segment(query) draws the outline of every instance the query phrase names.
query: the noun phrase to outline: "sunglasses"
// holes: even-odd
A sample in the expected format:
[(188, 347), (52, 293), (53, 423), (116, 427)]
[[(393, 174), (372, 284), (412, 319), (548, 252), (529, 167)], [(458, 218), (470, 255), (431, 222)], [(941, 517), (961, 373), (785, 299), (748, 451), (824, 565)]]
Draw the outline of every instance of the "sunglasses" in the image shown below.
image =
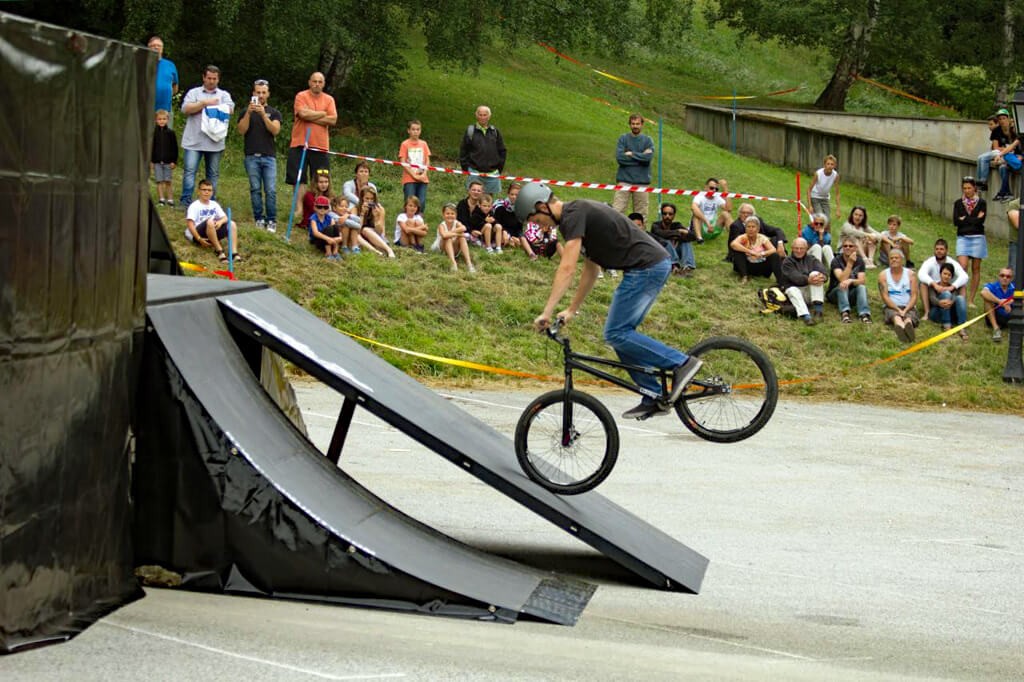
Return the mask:
[(258, 79), (254, 81), (254, 86), (269, 86), (269, 82), (267, 80), (263, 79)]
[(848, 249), (852, 249), (857, 247), (854, 245), (842, 245), (842, 248)]
[(997, 276), (1001, 279), (1010, 279), (1014, 276), (1010, 274), (1000, 274)]
[(825, 223), (823, 222), (813, 222), (812, 225), (817, 226), (824, 226)]
[(708, 190), (711, 191), (718, 191), (719, 189), (720, 188), (716, 186), (715, 186), (708, 187)]

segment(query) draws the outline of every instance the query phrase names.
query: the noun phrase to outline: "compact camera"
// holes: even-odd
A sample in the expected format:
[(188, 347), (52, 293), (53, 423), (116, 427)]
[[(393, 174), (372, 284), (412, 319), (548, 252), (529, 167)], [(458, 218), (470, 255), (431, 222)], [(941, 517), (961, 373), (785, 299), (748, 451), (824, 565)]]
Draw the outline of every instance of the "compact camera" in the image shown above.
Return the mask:
[(260, 104), (259, 103), (259, 98), (256, 96), (252, 96), (251, 99), (251, 104), (256, 105)]

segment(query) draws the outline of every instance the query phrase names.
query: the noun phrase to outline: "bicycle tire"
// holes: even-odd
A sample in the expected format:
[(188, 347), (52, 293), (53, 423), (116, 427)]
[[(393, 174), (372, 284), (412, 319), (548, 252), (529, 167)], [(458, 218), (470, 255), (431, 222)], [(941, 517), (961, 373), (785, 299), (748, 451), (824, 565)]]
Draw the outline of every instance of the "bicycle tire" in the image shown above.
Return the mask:
[(688, 352), (705, 362), (675, 405), (677, 414), (685, 426), (696, 435), (711, 442), (730, 443), (746, 439), (758, 432), (769, 421), (776, 407), (778, 396), (778, 380), (771, 361), (761, 349), (746, 340), (735, 337), (712, 337), (697, 344)]
[(552, 492), (563, 495), (575, 495), (591, 490), (607, 478), (616, 463), (619, 447), (618, 428), (611, 414), (603, 404), (590, 395), (574, 390), (570, 391), (569, 396), (573, 409), (572, 430), (567, 444), (563, 444), (562, 419), (565, 402), (565, 389), (559, 389), (541, 395), (529, 404), (520, 417), (515, 430), (515, 450), (520, 466), (530, 479)]

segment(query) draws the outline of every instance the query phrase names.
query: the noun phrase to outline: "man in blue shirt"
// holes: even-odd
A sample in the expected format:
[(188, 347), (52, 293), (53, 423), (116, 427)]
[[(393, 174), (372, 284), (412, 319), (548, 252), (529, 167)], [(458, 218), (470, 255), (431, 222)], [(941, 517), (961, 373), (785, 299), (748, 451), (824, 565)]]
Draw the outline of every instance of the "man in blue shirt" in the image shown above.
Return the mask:
[[(156, 52), (159, 58), (156, 75), (155, 100), (155, 110), (163, 110), (173, 113), (172, 104), (172, 96), (178, 92), (178, 74), (175, 64), (170, 60), (163, 57), (164, 44), (160, 36), (152, 36), (147, 43), (148, 48)], [(173, 115), (168, 120), (168, 127), (173, 129)]]
[[(634, 113), (629, 116), (630, 132), (619, 136), (616, 151), (616, 160), (618, 164), (616, 183), (634, 186), (648, 186), (651, 182), (651, 163), (654, 152), (654, 143), (651, 137), (641, 132), (645, 120), (640, 114)], [(633, 201), (633, 211), (644, 215), (646, 220), (648, 212), (649, 194), (645, 192), (633, 192), (626, 190), (616, 190), (613, 200), (613, 208), (620, 213), (626, 214), (630, 196)]]
[(986, 323), (993, 329), (992, 342), (1001, 342), (1002, 338), (1001, 329), (1006, 326), (1009, 321), (1012, 303), (1015, 291), (1013, 279), (1013, 271), (1007, 267), (999, 271), (997, 280), (986, 284), (982, 289), (981, 294), (984, 301), (986, 313)]

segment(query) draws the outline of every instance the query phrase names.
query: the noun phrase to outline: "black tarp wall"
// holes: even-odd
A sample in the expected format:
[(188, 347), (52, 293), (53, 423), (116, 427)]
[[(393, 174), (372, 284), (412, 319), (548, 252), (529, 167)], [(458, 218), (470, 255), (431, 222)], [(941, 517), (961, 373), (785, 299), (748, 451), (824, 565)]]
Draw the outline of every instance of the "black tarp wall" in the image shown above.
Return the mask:
[(148, 210), (148, 157), (156, 57), (150, 51), (0, 13), (0, 286), (0, 653), (71, 637), (109, 611), (142, 595), (132, 574), (129, 502), (129, 427), (144, 319)]

